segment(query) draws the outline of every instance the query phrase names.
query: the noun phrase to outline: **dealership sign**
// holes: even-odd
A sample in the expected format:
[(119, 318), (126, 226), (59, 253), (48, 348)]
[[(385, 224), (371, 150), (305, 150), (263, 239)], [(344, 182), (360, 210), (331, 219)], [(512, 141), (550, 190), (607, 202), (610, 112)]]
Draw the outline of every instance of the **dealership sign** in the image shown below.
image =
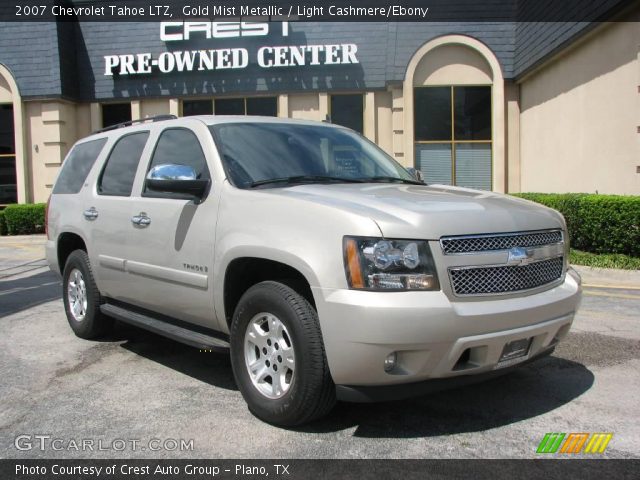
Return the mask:
[[(352, 43), (346, 44), (317, 44), (307, 45), (261, 46), (251, 54), (247, 48), (218, 48), (164, 52), (156, 56), (150, 53), (108, 55), (104, 56), (105, 64), (104, 76), (150, 74), (158, 71), (162, 73), (242, 69), (247, 67), (252, 54), (257, 65), (262, 68), (357, 64), (357, 45)], [(212, 40), (251, 37), (261, 37), (276, 33), (284, 37), (289, 36), (289, 22), (214, 22), (203, 21), (199, 22), (160, 22), (160, 39), (165, 42), (179, 42), (204, 39)]]

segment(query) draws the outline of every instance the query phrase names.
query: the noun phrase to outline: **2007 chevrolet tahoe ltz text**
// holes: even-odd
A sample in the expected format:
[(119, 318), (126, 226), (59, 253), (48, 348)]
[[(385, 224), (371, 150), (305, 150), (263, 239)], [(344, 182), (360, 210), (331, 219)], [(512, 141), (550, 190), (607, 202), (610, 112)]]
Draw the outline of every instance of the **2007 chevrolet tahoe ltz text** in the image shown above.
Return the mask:
[(235, 380), (250, 409), (260, 419), (282, 426), (299, 425), (327, 414), (337, 400), (370, 401), (403, 398), (446, 386), (485, 379), (550, 353), (567, 334), (581, 298), (580, 277), (568, 266), (568, 235), (563, 217), (556, 211), (506, 195), (440, 185), (425, 185), (416, 171), (409, 172), (372, 143), (351, 130), (326, 123), (259, 117), (202, 116), (176, 119), (164, 116), (102, 130), (76, 143), (65, 160), (48, 203), (46, 253), (51, 268), (62, 274), (64, 304), (69, 323), (76, 335), (90, 340), (106, 333), (116, 319), (200, 348), (229, 351)]

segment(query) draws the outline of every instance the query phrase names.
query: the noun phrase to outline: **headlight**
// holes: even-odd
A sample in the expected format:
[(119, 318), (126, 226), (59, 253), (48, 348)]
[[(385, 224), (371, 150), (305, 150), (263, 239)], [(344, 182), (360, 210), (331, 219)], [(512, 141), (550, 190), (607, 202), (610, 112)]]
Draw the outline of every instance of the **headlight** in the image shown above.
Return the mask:
[(349, 287), (355, 289), (393, 291), (422, 290), (439, 290), (439, 285), (433, 259), (427, 242), (418, 240), (394, 240), (378, 238), (360, 237), (345, 237), (343, 243), (345, 268)]

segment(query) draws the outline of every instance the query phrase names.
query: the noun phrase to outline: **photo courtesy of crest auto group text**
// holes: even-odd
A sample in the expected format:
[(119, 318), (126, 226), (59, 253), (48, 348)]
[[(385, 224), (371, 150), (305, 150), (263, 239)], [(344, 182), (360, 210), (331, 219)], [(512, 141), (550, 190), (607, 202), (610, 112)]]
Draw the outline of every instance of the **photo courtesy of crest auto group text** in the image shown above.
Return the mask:
[(640, 0), (365, 1), (299, 1), (13, 0), (0, 7), (0, 333), (0, 479), (344, 478), (507, 477), (514, 468), (524, 477), (631, 478), (640, 466), (640, 265)]

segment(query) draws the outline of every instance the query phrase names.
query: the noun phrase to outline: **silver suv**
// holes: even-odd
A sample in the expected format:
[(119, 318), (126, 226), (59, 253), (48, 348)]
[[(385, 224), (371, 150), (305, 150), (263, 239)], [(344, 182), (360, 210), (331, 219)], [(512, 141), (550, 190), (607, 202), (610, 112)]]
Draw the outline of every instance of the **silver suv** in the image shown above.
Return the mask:
[(409, 172), (369, 141), (349, 129), (323, 123), (259, 117), (204, 116), (175, 119), (157, 118), (104, 130), (76, 143), (66, 158), (49, 201), (47, 255), (52, 270), (62, 273), (64, 305), (70, 326), (79, 338), (97, 338), (119, 320), (200, 348), (229, 351), (236, 382), (252, 413), (267, 422), (287, 426), (301, 424), (327, 414), (337, 400), (362, 401), (396, 399), (493, 376), (550, 353), (570, 328), (580, 297), (580, 277), (569, 267), (566, 224), (558, 211), (497, 193), (423, 183), (416, 172)]

